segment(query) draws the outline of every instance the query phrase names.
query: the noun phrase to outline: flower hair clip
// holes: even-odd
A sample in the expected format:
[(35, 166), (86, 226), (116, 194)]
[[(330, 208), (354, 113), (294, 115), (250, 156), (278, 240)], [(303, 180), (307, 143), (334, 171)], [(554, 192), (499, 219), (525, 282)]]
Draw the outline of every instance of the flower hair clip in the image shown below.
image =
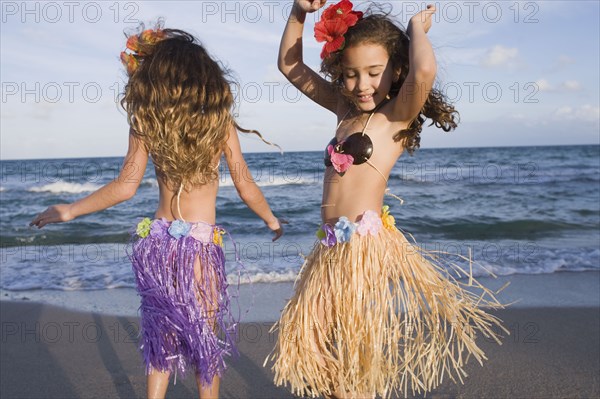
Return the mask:
[(120, 58), (124, 66), (126, 67), (128, 75), (131, 76), (136, 71), (139, 66), (141, 58), (149, 55), (148, 51), (148, 47), (153, 45), (166, 38), (166, 33), (159, 27), (155, 29), (148, 29), (143, 31), (139, 34), (135, 34), (128, 37), (125, 51), (121, 52)]
[(342, 0), (342, 1), (329, 7), (324, 11), (320, 21), (315, 24), (315, 37), (318, 42), (326, 42), (321, 53), (321, 59), (324, 59), (333, 53), (343, 49), (345, 44), (345, 35), (349, 28), (355, 25), (363, 16), (363, 12), (352, 10), (353, 4), (348, 0)]

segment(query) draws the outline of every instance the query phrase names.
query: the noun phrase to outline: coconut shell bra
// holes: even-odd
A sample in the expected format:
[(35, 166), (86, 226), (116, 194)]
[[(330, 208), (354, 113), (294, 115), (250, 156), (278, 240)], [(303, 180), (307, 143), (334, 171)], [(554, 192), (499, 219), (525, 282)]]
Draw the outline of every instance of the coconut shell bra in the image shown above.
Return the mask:
[[(375, 111), (373, 111), (370, 115), (362, 131), (354, 133), (339, 142), (335, 136), (328, 144), (325, 152), (324, 163), (326, 167), (333, 166), (336, 171), (342, 175), (348, 170), (351, 165), (359, 165), (368, 162), (373, 153), (373, 144), (371, 139), (365, 132)], [(344, 116), (336, 128), (336, 133), (345, 118)]]
[(329, 142), (326, 150), (324, 162), (326, 167), (333, 166), (331, 159), (331, 154), (329, 150), (330, 149), (337, 154), (347, 154), (352, 156), (352, 165), (359, 165), (364, 163), (369, 160), (373, 152), (373, 143), (369, 136), (360, 132), (358, 132), (351, 135), (339, 143), (335, 137)]
[[(383, 178), (387, 185), (388, 178), (370, 160), (374, 150), (372, 140), (365, 132), (371, 119), (376, 111), (375, 109), (370, 115), (362, 131), (354, 133), (339, 142), (335, 136), (328, 144), (325, 152), (324, 163), (326, 167), (333, 167), (340, 176), (343, 176), (348, 169), (353, 165), (359, 165), (365, 163), (369, 165)], [(387, 187), (385, 193), (397, 199), (403, 204), (402, 199), (390, 193)], [(337, 127), (336, 132), (344, 121), (349, 111), (340, 122)], [(334, 207), (336, 204), (322, 204), (321, 207)]]

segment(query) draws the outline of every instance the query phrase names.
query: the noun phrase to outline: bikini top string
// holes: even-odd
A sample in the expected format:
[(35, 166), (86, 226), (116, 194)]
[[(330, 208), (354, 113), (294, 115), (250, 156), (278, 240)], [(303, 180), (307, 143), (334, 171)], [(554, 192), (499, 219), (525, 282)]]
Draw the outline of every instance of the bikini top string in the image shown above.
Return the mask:
[(184, 222), (185, 222), (185, 219), (183, 218), (180, 206), (180, 199), (181, 193), (183, 189), (183, 182), (182, 182), (179, 187), (177, 194), (177, 206), (178, 218)]

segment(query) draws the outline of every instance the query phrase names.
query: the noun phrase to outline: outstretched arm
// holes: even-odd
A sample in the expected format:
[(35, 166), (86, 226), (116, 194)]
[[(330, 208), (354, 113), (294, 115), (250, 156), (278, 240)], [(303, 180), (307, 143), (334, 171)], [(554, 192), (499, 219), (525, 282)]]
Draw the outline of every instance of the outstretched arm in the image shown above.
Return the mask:
[(435, 56), (430, 42), (427, 37), (427, 33), (431, 26), (431, 19), (436, 10), (434, 6), (428, 5), (426, 10), (420, 12), (411, 18), (408, 27), (407, 32), (410, 38), (409, 53), (409, 72), (405, 81), (402, 86), (398, 95), (395, 100), (394, 109), (394, 113), (398, 120), (402, 121), (411, 122), (417, 117), (423, 106), (433, 86), (437, 70)]
[(225, 151), (225, 156), (232, 179), (239, 196), (252, 211), (263, 220), (266, 225), (275, 233), (274, 241), (281, 237), (284, 232), (279, 219), (274, 216), (262, 192), (253, 179), (242, 153), (237, 131), (232, 126), (227, 142), (227, 148)]
[(41, 228), (50, 223), (66, 222), (80, 216), (106, 209), (131, 198), (134, 196), (140, 184), (144, 174), (148, 160), (148, 155), (143, 143), (130, 132), (129, 139), (129, 147), (122, 166), (119, 176), (114, 180), (107, 184), (88, 196), (70, 204), (60, 204), (51, 206), (34, 218), (30, 225)]
[(305, 18), (307, 13), (315, 12), (325, 4), (326, 0), (295, 0), (281, 40), (278, 59), (278, 68), (295, 87), (312, 100), (327, 109), (335, 113), (336, 112), (338, 96), (329, 83), (318, 74), (306, 65), (303, 60), (303, 46), (302, 42)]

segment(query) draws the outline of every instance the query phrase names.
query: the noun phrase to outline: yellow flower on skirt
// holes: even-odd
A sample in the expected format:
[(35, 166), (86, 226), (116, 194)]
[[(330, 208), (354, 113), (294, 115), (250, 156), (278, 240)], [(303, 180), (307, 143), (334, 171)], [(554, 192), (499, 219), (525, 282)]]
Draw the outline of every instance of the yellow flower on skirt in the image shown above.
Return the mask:
[(389, 212), (389, 207), (388, 205), (384, 205), (382, 209), (382, 215), (381, 217), (383, 224), (384, 227), (389, 230), (395, 230), (395, 218)]
[(213, 234), (213, 243), (217, 245), (222, 246), (223, 244), (223, 239), (222, 237), (225, 233), (225, 231), (219, 228), (215, 228)]

